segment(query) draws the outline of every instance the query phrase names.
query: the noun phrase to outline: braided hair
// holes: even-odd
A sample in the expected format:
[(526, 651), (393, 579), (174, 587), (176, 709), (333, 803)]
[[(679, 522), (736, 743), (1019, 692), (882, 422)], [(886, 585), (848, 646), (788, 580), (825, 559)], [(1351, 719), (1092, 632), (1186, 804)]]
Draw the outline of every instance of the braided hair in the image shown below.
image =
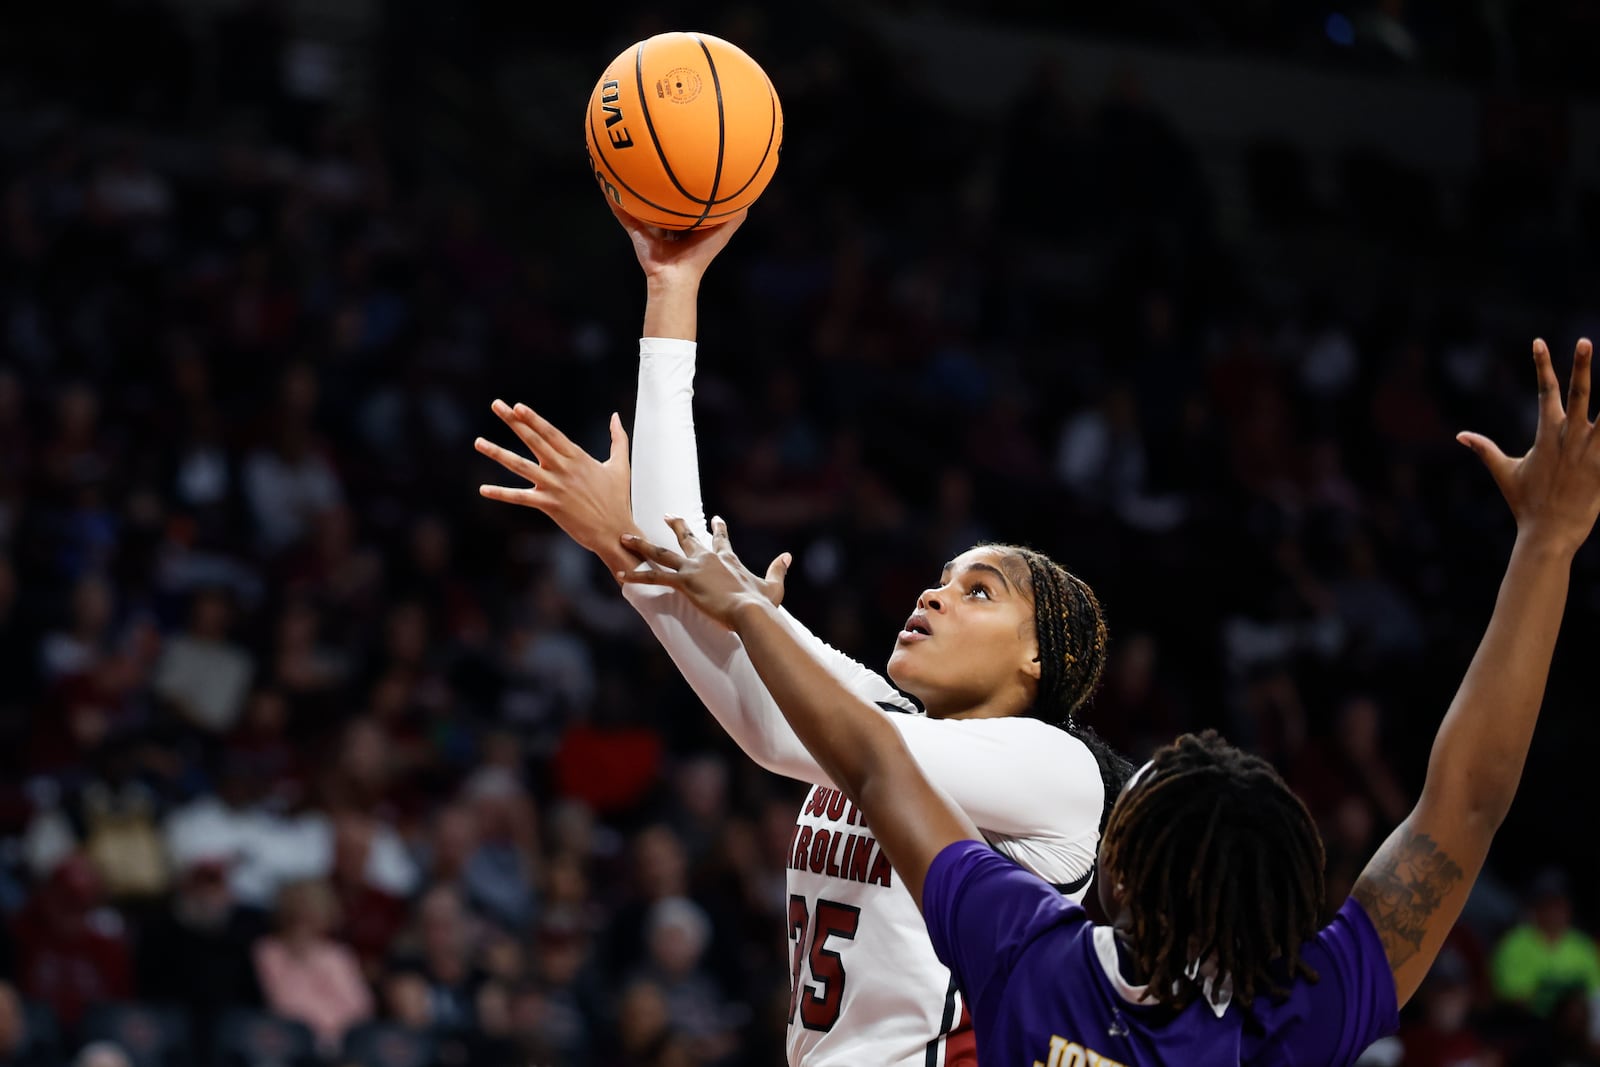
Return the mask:
[(1299, 956), (1299, 947), (1316, 933), (1324, 905), (1324, 844), (1305, 806), (1264, 759), (1240, 751), (1209, 730), (1200, 735), (1186, 734), (1156, 753), (1143, 777), (1116, 807), (1102, 842), (1103, 876), (1116, 878), (1132, 925), (1123, 932), (1135, 966), (1148, 977), (1150, 997), (1180, 1010), (1200, 993), (1194, 962), (1203, 960), (1216, 983), (1231, 978), (1234, 997), (1247, 1007), (1259, 993), (1281, 999), (1298, 976), (1317, 981), (1318, 976)]
[(1003, 567), (1032, 600), (1040, 671), (1037, 696), (1030, 715), (1062, 728), (1083, 742), (1096, 759), (1105, 791), (1099, 830), (1104, 833), (1111, 808), (1131, 773), (1133, 766), (1076, 716), (1097, 690), (1107, 662), (1107, 628), (1101, 606), (1091, 587), (1049, 557), (1033, 549), (1011, 544), (983, 545), (1002, 554)]

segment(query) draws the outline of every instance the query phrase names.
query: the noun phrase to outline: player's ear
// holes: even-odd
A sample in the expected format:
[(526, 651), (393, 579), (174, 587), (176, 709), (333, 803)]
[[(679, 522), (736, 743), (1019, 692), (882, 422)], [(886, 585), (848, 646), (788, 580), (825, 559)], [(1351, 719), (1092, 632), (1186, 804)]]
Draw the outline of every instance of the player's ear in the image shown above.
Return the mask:
[(1030, 637), (1023, 644), (1023, 653), (1024, 661), (1022, 665), (1023, 673), (1037, 683), (1042, 677), (1042, 665), (1036, 640)]

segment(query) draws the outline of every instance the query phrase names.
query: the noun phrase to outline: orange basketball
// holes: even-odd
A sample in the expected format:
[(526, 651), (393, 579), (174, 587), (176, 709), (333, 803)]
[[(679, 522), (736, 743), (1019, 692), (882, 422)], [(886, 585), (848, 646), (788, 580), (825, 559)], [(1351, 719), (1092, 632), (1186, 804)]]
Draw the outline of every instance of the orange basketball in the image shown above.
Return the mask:
[(586, 138), (591, 168), (605, 195), (627, 213), (644, 222), (664, 228), (686, 230), (717, 225), (755, 201), (769, 183), (777, 165), (782, 136), (782, 114), (777, 95), (765, 72), (748, 54), (725, 40), (703, 33), (673, 32), (656, 35), (629, 47), (608, 66), (595, 87), (586, 113)]

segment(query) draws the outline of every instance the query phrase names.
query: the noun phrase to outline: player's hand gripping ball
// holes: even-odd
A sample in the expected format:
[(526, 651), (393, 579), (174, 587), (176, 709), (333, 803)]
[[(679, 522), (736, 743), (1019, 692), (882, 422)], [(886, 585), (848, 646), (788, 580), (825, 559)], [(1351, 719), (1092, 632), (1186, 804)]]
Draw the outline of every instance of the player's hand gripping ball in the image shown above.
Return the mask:
[(777, 166), (782, 136), (782, 114), (777, 95), (764, 70), (738, 46), (704, 33), (672, 32), (656, 35), (631, 46), (612, 61), (596, 84), (586, 114), (586, 139), (591, 168), (604, 194), (626, 213), (649, 225), (678, 231), (715, 226), (753, 203), (767, 186)]

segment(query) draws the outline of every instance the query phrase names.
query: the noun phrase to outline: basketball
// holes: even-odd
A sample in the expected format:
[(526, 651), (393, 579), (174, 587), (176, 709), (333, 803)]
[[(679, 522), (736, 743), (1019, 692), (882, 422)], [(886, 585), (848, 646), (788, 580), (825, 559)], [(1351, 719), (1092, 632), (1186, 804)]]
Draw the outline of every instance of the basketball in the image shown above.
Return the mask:
[(590, 166), (605, 195), (626, 213), (648, 224), (676, 231), (716, 226), (757, 200), (776, 170), (782, 136), (782, 114), (777, 94), (763, 69), (743, 49), (705, 33), (668, 32), (642, 40), (615, 57), (598, 80), (587, 109), (585, 130)]

